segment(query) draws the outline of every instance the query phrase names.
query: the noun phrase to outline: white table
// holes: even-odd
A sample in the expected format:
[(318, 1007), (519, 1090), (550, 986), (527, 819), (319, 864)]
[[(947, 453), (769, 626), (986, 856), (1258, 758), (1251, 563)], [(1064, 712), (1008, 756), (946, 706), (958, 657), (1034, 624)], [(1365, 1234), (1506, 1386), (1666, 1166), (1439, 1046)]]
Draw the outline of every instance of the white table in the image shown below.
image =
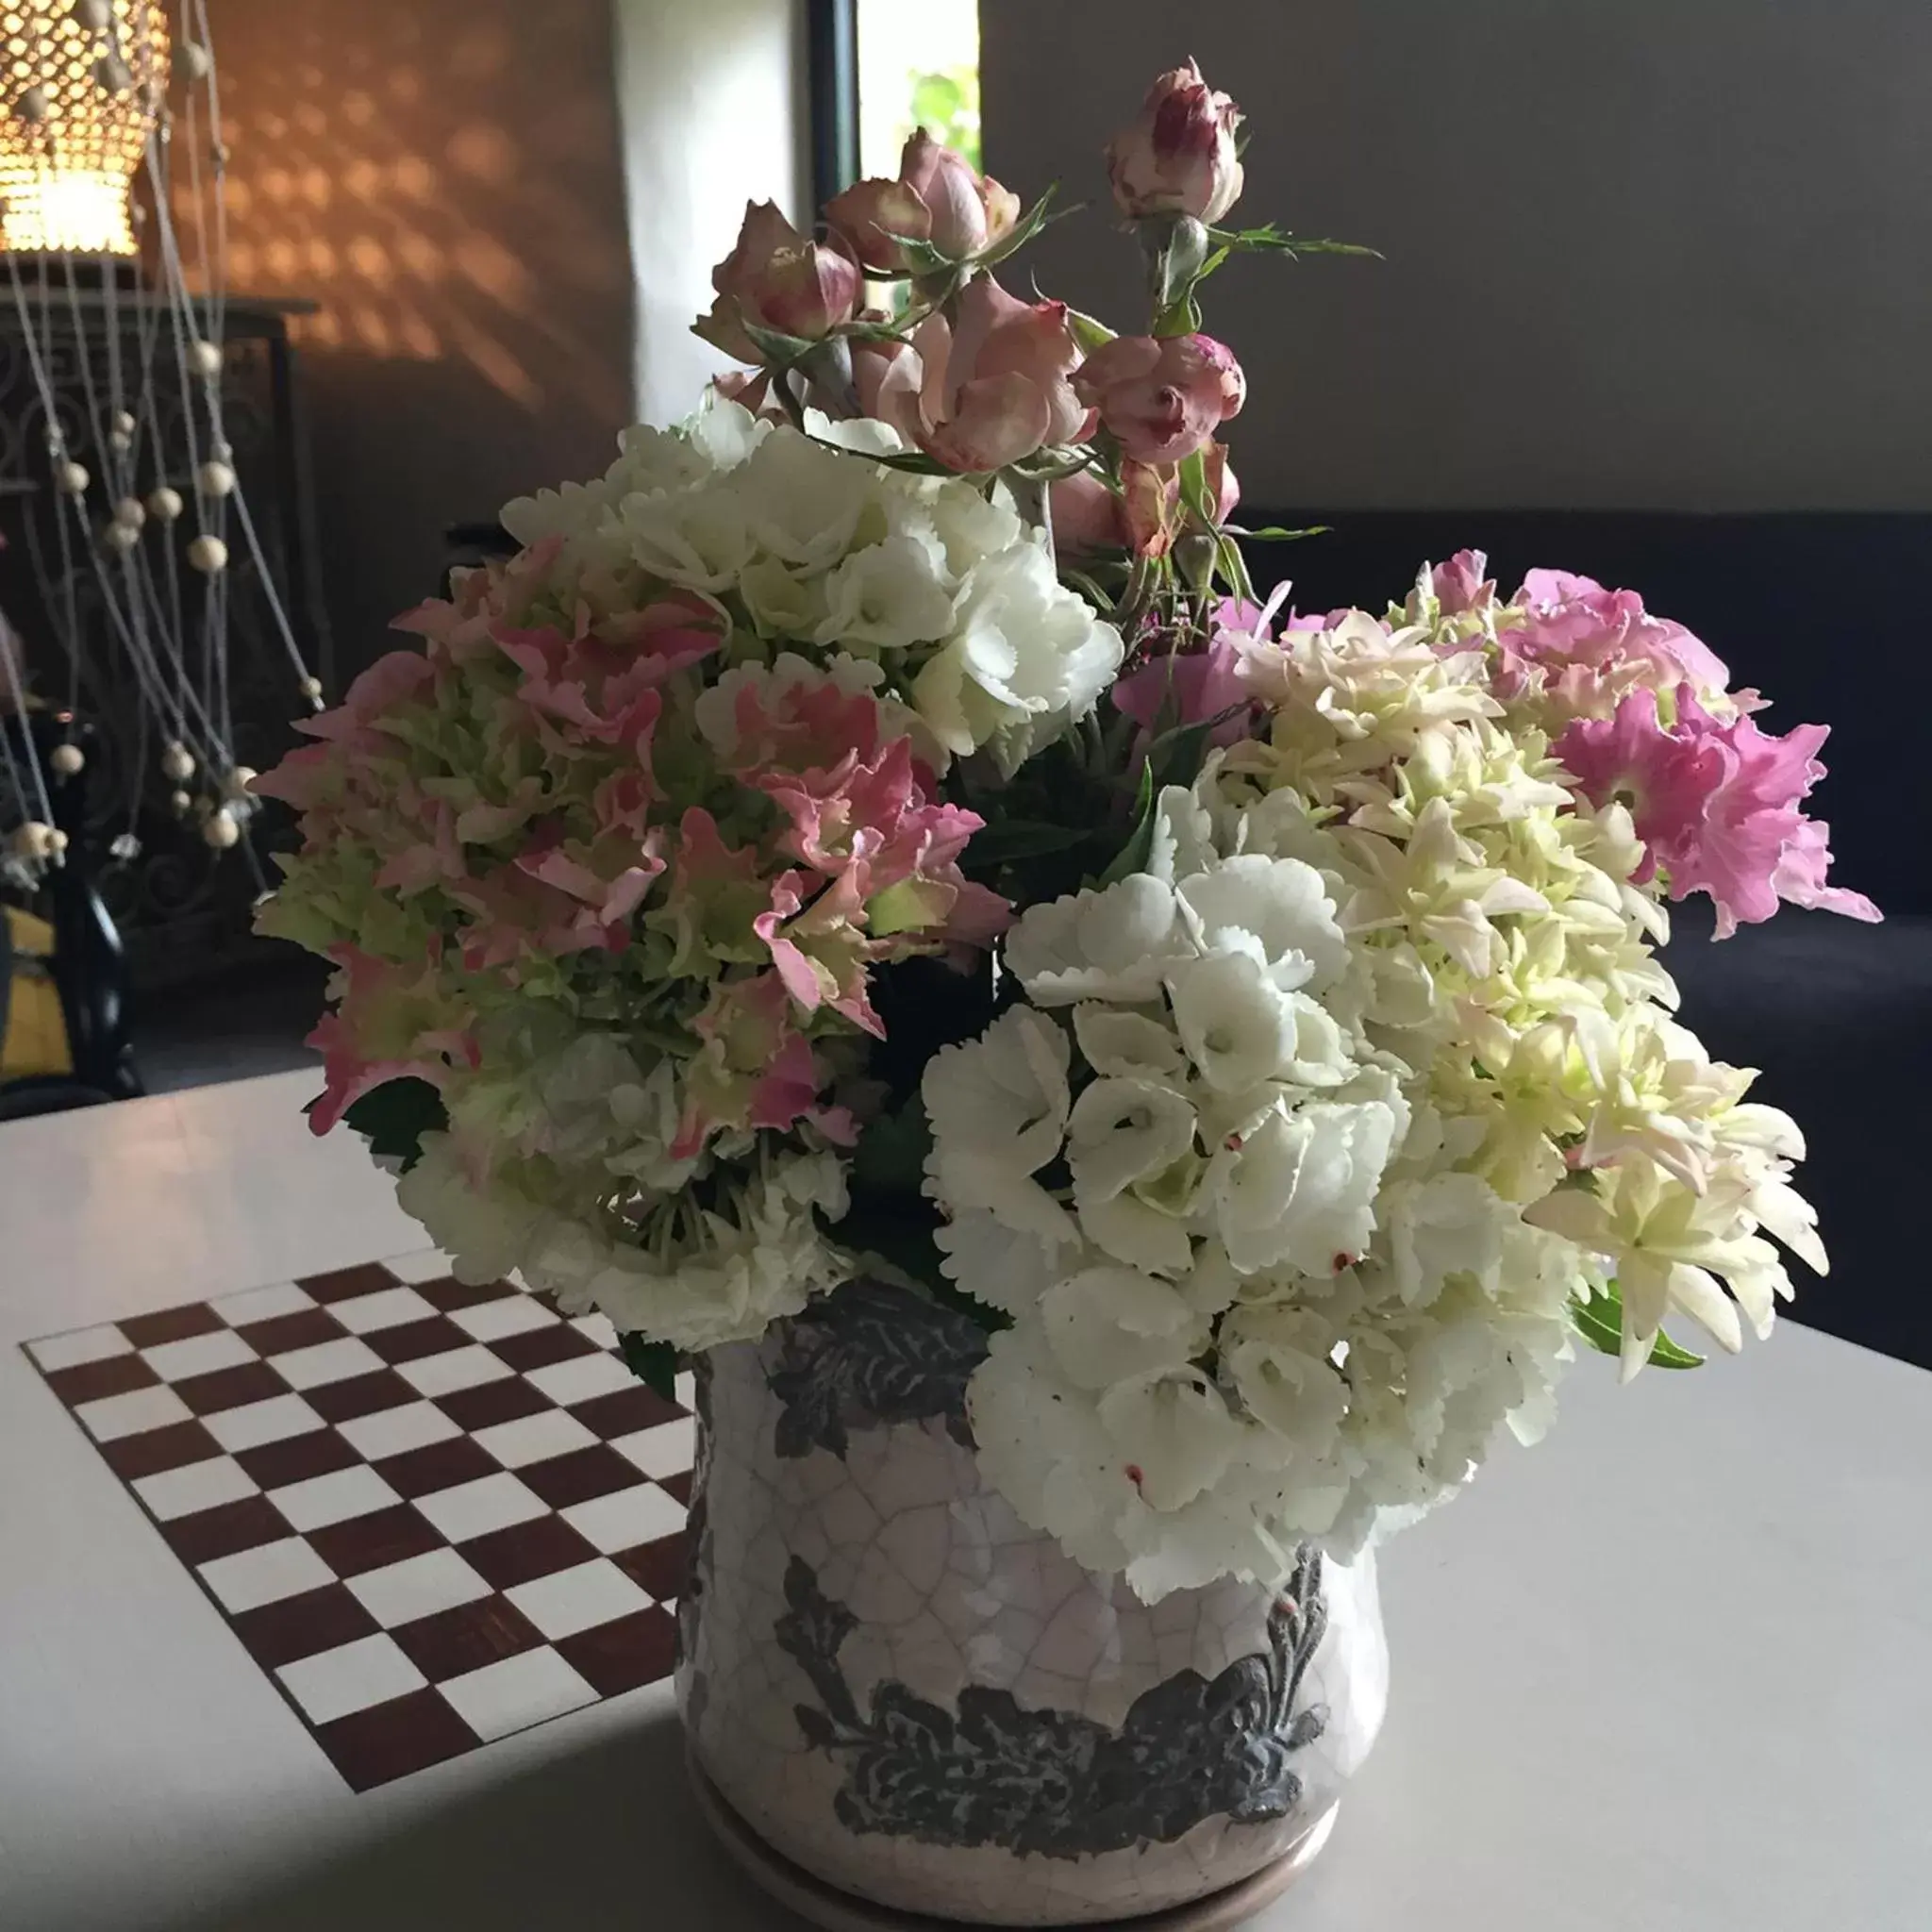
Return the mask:
[[(1573, 1374), (1563, 1424), (1537, 1452), (1502, 1454), (1471, 1495), (1396, 1543), (1385, 1564), (1395, 1688), (1387, 1729), (1316, 1872), (1260, 1923), (1272, 1932), (1924, 1932), (1932, 1903), (1932, 1375), (1790, 1325), (1767, 1347), (1690, 1377), (1652, 1374), (1625, 1391), (1595, 1358)], [(642, 1689), (359, 1796), (351, 1793), (15, 1346), (23, 1339), (405, 1251), (421, 1243), (351, 1137), (311, 1141), (297, 1110), (313, 1081), (297, 1074), (0, 1127), (0, 1925), (12, 1932), (215, 1926), (296, 1932), (774, 1927), (794, 1924), (747, 1887), (709, 1845), (685, 1790), (668, 1686)]]

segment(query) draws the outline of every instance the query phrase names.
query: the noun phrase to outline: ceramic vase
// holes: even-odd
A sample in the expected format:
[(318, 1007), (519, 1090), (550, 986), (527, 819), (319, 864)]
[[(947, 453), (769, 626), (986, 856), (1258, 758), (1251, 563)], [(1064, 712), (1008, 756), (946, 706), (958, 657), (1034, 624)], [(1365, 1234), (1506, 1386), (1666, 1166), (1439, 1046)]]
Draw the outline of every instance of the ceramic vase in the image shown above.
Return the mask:
[(1387, 1704), (1387, 1654), (1371, 1557), (1343, 1566), (1304, 1547), (1278, 1591), (1228, 1580), (1144, 1606), (1120, 1578), (1088, 1573), (980, 1481), (964, 1397), (986, 1340), (974, 1323), (906, 1291), (859, 1281), (774, 1327), (762, 1341), (712, 1350), (698, 1374), (699, 1453), (691, 1513), (691, 1575), (680, 1604), (677, 1689), (692, 1765), (711, 1817), (758, 1875), (826, 1924), (888, 1924), (900, 1913), (970, 1925), (1109, 1924), (1164, 1913), (1172, 1924), (1236, 1924), (1235, 1905), (1271, 1895), (1320, 1848), (1343, 1785), (1368, 1752)]

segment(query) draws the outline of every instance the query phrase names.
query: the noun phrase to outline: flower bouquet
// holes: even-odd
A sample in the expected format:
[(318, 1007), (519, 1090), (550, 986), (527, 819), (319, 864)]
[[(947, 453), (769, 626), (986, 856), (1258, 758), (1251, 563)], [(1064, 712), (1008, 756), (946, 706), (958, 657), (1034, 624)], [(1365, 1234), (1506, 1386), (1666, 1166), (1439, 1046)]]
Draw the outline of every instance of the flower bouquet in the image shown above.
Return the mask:
[[(1208, 283), (1237, 257), (1351, 252), (1227, 218), (1241, 188), (1234, 106), (1190, 67), (1163, 76), (1107, 156), (1116, 208), (1146, 263), (1144, 333), (1010, 291), (1004, 266), (1055, 215), (915, 135), (897, 180), (859, 182), (827, 206), (820, 240), (753, 206), (697, 332), (741, 363), (677, 429), (630, 428), (605, 476), (512, 502), (502, 520), (520, 548), (400, 621), (423, 646), (377, 661), (259, 791), (297, 808), (304, 838), (260, 923), (336, 962), (317, 1132), (344, 1119), (398, 1170), (400, 1197), (467, 1279), (508, 1275), (615, 1324), (637, 1373), (660, 1389), (692, 1360), (709, 1435), (686, 1621), (687, 1709), (704, 1765), (758, 1831), (849, 1888), (935, 1911), (1124, 1917), (1238, 1878), (1304, 1843), (1365, 1740), (1311, 1696), (1379, 1537), (1460, 1490), (1504, 1427), (1535, 1438), (1579, 1343), (1640, 1368), (1692, 1364), (1681, 1321), (1731, 1351), (1791, 1292), (1779, 1247), (1824, 1272), (1812, 1214), (1789, 1184), (1800, 1133), (1673, 1018), (1666, 902), (1708, 893), (1722, 936), (1788, 902), (1875, 919), (1869, 901), (1827, 882), (1826, 828), (1803, 813), (1824, 729), (1771, 734), (1709, 647), (1625, 591), (1546, 569), (1503, 595), (1474, 551), (1423, 569), (1387, 610), (1303, 611), (1250, 575), (1283, 531), (1241, 529), (1223, 431), (1246, 391), (1236, 355), (1200, 327)], [(1003, 1616), (1024, 1597), (1037, 1618), (1079, 1602), (1115, 1632), (1242, 1629), (1242, 1648), (1114, 1661), (1147, 1694), (1116, 1707), (1069, 1663), (1049, 1694)], [(840, 1645), (889, 1615), (861, 1558), (937, 1498), (904, 1490), (923, 1455), (952, 1515), (906, 1527), (898, 1572), (955, 1579), (942, 1683), (888, 1642), (851, 1680)], [(774, 1794), (692, 1710), (757, 1667), (768, 1688), (737, 1727), (809, 1778)], [(1003, 1807), (911, 1797), (914, 1763), (1005, 1776)], [(1096, 1766), (1120, 1751), (1178, 1806), (1109, 1811)], [(988, 1857), (1024, 1870), (1086, 1857), (1106, 1882), (995, 1878)], [(1175, 1875), (1156, 1856), (1208, 1828), (1227, 1850)], [(863, 1534), (832, 1524), (842, 1484), (872, 1512)], [(702, 1626), (735, 1589), (730, 1657)], [(1268, 1774), (1222, 1777), (1212, 1737)], [(860, 1857), (884, 1833), (926, 1862)], [(1333, 1670), (1374, 1674), (1367, 1637)]]

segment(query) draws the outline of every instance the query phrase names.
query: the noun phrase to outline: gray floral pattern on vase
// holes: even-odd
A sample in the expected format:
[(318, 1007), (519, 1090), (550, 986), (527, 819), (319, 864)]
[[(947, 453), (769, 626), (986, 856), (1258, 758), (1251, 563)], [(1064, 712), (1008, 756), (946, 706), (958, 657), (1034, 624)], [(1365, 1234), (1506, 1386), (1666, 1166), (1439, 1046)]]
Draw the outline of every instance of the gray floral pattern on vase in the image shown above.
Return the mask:
[(1371, 1744), (1387, 1699), (1387, 1661), (1371, 1557), (1342, 1565), (1305, 1551), (1283, 1591), (1227, 1579), (1143, 1605), (1121, 1578), (1089, 1573), (982, 1482), (963, 1395), (986, 1345), (978, 1325), (916, 1292), (869, 1281), (819, 1301), (759, 1339), (709, 1351), (701, 1376), (691, 1591), (681, 1603), (678, 1690), (694, 1761), (713, 1790), (764, 1843), (836, 1888), (897, 1909), (973, 1924), (1121, 1924), (1224, 1889), (1321, 1840), (1341, 1790)]
[(677, 1665), (690, 1671), (685, 1701), (692, 1724), (701, 1724), (708, 1691), (703, 1672), (696, 1669), (703, 1599), (713, 1566), (707, 1484), (713, 1435), (710, 1418), (711, 1365), (708, 1357), (702, 1354), (691, 1358), (696, 1427), (696, 1452), (685, 1525), (685, 1573), (675, 1613), (674, 1653)]
[(794, 1459), (820, 1448), (843, 1458), (851, 1431), (937, 1418), (962, 1446), (973, 1446), (964, 1400), (967, 1383), (988, 1351), (986, 1334), (971, 1318), (885, 1282), (859, 1279), (780, 1324), (779, 1359), (766, 1379), (780, 1407), (774, 1440), (779, 1456)]
[(835, 1799), (836, 1815), (850, 1830), (915, 1837), (931, 1843), (1068, 1858), (1175, 1840), (1214, 1815), (1243, 1824), (1286, 1818), (1304, 1789), (1290, 1758), (1324, 1734), (1328, 1713), (1319, 1705), (1294, 1711), (1295, 1694), (1327, 1625), (1320, 1553), (1304, 1545), (1290, 1583), (1268, 1618), (1269, 1650), (1233, 1661), (1212, 1680), (1186, 1668), (1140, 1695), (1116, 1731), (1074, 1711), (1026, 1709), (1006, 1690), (968, 1684), (951, 1712), (890, 1678), (874, 1684), (868, 1709), (860, 1710), (837, 1657), (859, 1620), (823, 1594), (811, 1567), (794, 1555), (785, 1576), (788, 1609), (774, 1626), (777, 1644), (799, 1664), (822, 1702), (794, 1707), (808, 1743), (844, 1761), (846, 1781)]

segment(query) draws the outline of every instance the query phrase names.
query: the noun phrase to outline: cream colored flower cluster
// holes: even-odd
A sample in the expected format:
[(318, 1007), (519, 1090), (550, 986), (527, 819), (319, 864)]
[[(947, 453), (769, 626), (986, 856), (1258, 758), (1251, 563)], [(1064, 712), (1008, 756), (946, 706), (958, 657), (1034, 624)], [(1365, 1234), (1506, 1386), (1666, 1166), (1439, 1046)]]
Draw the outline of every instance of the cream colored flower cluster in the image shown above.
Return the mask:
[(1622, 1323), (1625, 1374), (1642, 1365), (1673, 1311), (1736, 1349), (1740, 1310), (1761, 1335), (1789, 1283), (1765, 1228), (1822, 1270), (1811, 1216), (1786, 1182), (1801, 1143), (1784, 1115), (1743, 1102), (1751, 1074), (1714, 1063), (1671, 1015), (1675, 991), (1650, 950), (1666, 930), (1626, 809), (1577, 800), (1535, 724), (1509, 717), (1483, 641), (1356, 615), (1238, 641), (1243, 684), (1268, 709), (1257, 734), (1213, 754), (1193, 790), (1162, 794), (1143, 871), (1025, 913), (1005, 954), (1024, 995), (979, 1040), (936, 1058), (924, 1086), (934, 1138), (929, 1188), (952, 1219), (940, 1239), (954, 1280), (1012, 1317), (971, 1387), (982, 1464), (1025, 1519), (1152, 1597), (1222, 1574), (1273, 1578), (1297, 1538), (1314, 1535), (1340, 1552), (1457, 1491), (1506, 1423), (1529, 1439), (1544, 1426), (1579, 1305), (1598, 1324)]
[(1657, 884), (1641, 885), (1646, 854), (1621, 802), (1595, 808), (1571, 789), (1527, 708), (1495, 697), (1498, 646), (1452, 619), (1393, 627), (1359, 617), (1243, 648), (1248, 683), (1275, 705), (1268, 734), (1232, 748), (1210, 782), (1230, 806), (1289, 787), (1298, 808), (1324, 819), (1334, 852), (1343, 926), (1362, 944), (1418, 958), (1429, 982), (1429, 1012), (1395, 1049), (1426, 1079), (1425, 1094), (1463, 1146), (1457, 1165), (1482, 1175), (1537, 1224), (1577, 1241), (1619, 1285), (1625, 1374), (1641, 1367), (1670, 1313), (1689, 1315), (1727, 1349), (1740, 1345), (1740, 1307), (1760, 1336), (1791, 1288), (1766, 1228), (1820, 1274), (1826, 1267), (1810, 1211), (1788, 1185), (1803, 1139), (1787, 1115), (1744, 1100), (1753, 1074), (1711, 1061), (1694, 1036), (1672, 1019), (1677, 992), (1651, 949), (1669, 936)]

